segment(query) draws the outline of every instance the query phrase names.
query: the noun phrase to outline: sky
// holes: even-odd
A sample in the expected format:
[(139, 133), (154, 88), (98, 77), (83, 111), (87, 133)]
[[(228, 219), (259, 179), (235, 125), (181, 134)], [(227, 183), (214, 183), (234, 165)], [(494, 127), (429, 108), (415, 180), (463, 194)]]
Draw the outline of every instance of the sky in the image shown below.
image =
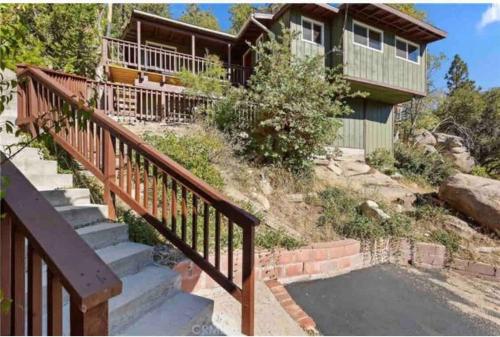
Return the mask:
[[(459, 54), (468, 65), (470, 77), (485, 90), (494, 87), (500, 87), (500, 2), (494, 5), (488, 4), (417, 4), (417, 8), (427, 12), (429, 22), (448, 33), (448, 38), (430, 44), (429, 51), (435, 54), (444, 53), (447, 58), (443, 63), (441, 69), (433, 75), (433, 81), (437, 88), (443, 89), (447, 86), (444, 77), (455, 54)], [(230, 27), (229, 4), (200, 4), (202, 9), (212, 11), (218, 19), (221, 28), (227, 31)], [(170, 7), (173, 18), (179, 18), (186, 6), (185, 4), (171, 4)]]

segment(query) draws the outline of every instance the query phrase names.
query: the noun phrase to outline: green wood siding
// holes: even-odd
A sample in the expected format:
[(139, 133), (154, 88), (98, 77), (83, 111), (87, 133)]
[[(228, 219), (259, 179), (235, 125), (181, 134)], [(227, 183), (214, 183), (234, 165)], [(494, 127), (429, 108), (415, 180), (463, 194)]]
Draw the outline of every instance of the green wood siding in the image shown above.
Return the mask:
[(367, 100), (366, 102), (365, 143), (365, 153), (368, 154), (379, 148), (386, 149), (392, 151), (393, 141), (393, 107), (392, 105), (371, 100)]
[(363, 100), (361, 99), (356, 99), (349, 102), (349, 104), (354, 111), (354, 113), (348, 116), (341, 118), (342, 125), (338, 131), (338, 136), (334, 144), (339, 147), (355, 148), (362, 149), (364, 148), (364, 136), (363, 125), (364, 121)]
[(344, 49), (344, 74), (354, 77), (384, 84), (425, 94), (425, 68), (426, 46), (420, 44), (420, 63), (418, 64), (402, 59), (396, 57), (395, 52), (395, 33), (384, 31), (383, 38), (383, 52), (372, 50), (354, 43), (352, 30), (353, 26), (353, 20), (349, 17), (345, 28), (343, 41)]
[(318, 20), (312, 17), (304, 16), (306, 18), (319, 22), (323, 23), (324, 27), (324, 45), (317, 44), (307, 41), (302, 40), (302, 32), (301, 21), (302, 15), (299, 11), (295, 10), (290, 10), (290, 29), (292, 32), (297, 34), (296, 38), (292, 41), (291, 49), (293, 54), (298, 57), (301, 58), (309, 56), (325, 55), (325, 51), (332, 49), (330, 46), (331, 40), (330, 34), (331, 30), (331, 23)]
[(393, 105), (367, 99), (365, 104), (364, 99), (355, 99), (348, 102), (354, 111), (351, 115), (341, 118), (342, 126), (339, 130), (338, 137), (334, 143), (334, 145), (341, 147), (364, 149), (366, 154), (373, 152), (376, 148), (383, 148), (392, 151), (393, 141)]

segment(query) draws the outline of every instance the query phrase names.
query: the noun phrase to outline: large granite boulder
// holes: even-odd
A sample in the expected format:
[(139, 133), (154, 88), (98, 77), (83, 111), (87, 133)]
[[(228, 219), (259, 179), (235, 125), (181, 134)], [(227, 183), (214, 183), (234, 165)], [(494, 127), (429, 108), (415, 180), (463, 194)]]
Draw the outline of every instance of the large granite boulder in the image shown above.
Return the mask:
[(461, 173), (457, 173), (444, 181), (439, 188), (439, 198), (461, 213), (471, 218), (481, 225), (494, 230), (500, 230), (500, 181)]
[(432, 146), (436, 145), (437, 141), (435, 136), (429, 131), (424, 129), (418, 129), (413, 132), (412, 137), (413, 142), (420, 145), (428, 145)]
[(437, 147), (442, 155), (451, 160), (459, 170), (465, 173), (470, 173), (475, 165), (475, 160), (470, 154), (467, 148), (464, 144), (463, 138), (458, 136), (442, 133), (434, 133), (435, 138), (437, 143)]

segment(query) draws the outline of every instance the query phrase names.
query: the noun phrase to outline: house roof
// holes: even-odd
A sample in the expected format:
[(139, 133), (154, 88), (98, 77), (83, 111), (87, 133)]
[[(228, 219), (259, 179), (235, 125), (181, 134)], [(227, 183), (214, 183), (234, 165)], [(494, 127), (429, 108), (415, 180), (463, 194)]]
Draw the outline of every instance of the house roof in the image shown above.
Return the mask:
[(316, 17), (327, 19), (341, 12), (347, 12), (367, 23), (382, 27), (410, 40), (424, 42), (432, 42), (446, 37), (447, 33), (427, 23), (406, 14), (390, 6), (383, 4), (342, 4), (338, 8), (327, 4), (317, 3), (307, 3), (297, 4), (284, 4), (274, 13), (254, 13), (244, 24), (237, 35), (201, 27), (169, 18), (137, 10), (133, 11), (129, 22), (122, 37), (134, 38), (136, 26), (132, 23), (138, 20), (146, 21), (154, 25), (164, 26), (181, 31), (194, 33), (198, 36), (229, 43), (240, 43), (242, 38), (254, 37), (261, 34), (263, 29), (261, 25), (268, 27), (285, 13), (292, 6), (299, 8), (303, 12)]
[(395, 8), (384, 4), (374, 3), (357, 4), (343, 4), (339, 6), (341, 12), (346, 12), (360, 19), (364, 22), (375, 25), (394, 32), (399, 35), (413, 41), (418, 41), (427, 43), (442, 39), (448, 36), (446, 32), (430, 24), (402, 12)]

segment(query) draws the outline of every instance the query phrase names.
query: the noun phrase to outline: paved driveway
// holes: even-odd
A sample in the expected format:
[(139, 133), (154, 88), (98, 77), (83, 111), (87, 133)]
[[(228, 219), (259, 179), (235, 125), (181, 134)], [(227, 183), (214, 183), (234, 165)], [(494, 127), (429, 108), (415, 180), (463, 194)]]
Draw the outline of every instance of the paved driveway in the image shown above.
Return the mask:
[(321, 333), (325, 335), (500, 335), (500, 329), (492, 323), (477, 319), (456, 310), (449, 305), (446, 301), (463, 301), (461, 298), (432, 284), (426, 278), (392, 265), (382, 265), (353, 272), (329, 279), (290, 284), (286, 287), (293, 298), (316, 322)]

